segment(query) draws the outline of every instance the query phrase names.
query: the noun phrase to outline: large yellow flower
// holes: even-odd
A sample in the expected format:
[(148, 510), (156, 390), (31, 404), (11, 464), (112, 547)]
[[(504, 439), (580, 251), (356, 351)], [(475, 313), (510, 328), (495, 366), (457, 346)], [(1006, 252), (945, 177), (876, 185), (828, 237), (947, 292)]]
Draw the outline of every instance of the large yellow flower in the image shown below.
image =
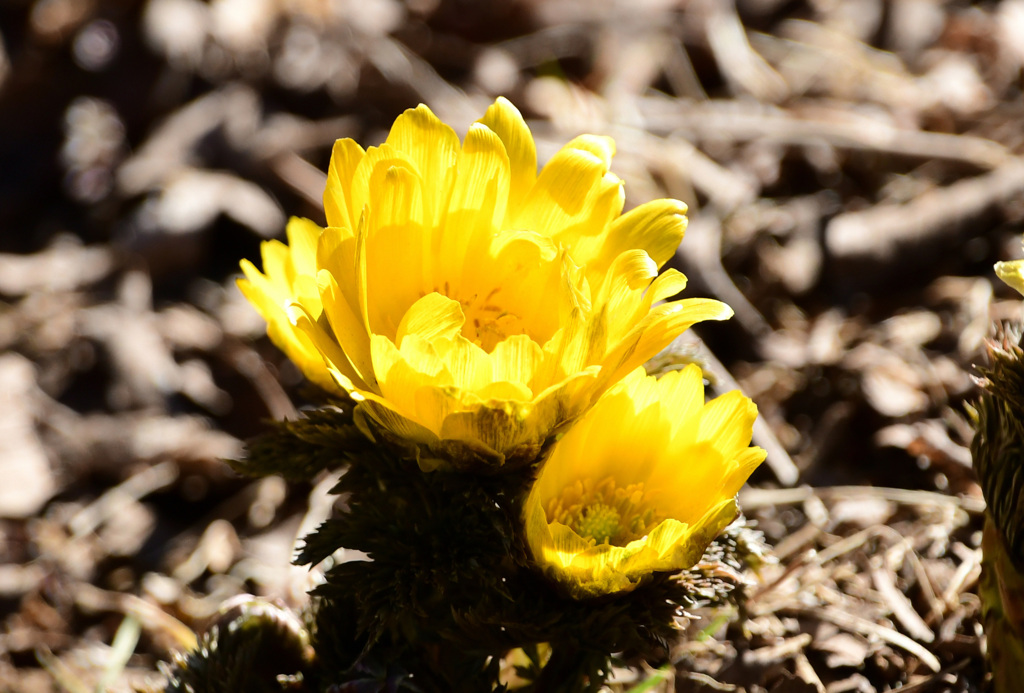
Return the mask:
[(766, 454), (762, 448), (749, 447), (757, 407), (737, 390), (705, 403), (701, 369), (694, 364), (656, 379), (637, 369), (608, 393), (555, 444), (527, 499), (524, 511), (528, 543), (535, 560), (577, 599), (633, 589), (645, 577), (656, 571), (675, 571), (695, 565), (711, 541), (738, 515), (734, 496)]
[(609, 138), (583, 135), (566, 144), (538, 174), (534, 140), (520, 113), (501, 98), (469, 130), (464, 143), (424, 105), (397, 118), (385, 143), (365, 151), (350, 138), (335, 143), (324, 200), (328, 228), (322, 229), (309, 220), (293, 219), (288, 225), (288, 246), (272, 240), (263, 245), (264, 274), (244, 260), (241, 289), (268, 321), (268, 333), (309, 378), (327, 388), (344, 389), (360, 402), (358, 413), (366, 429), (418, 444), (424, 467), (446, 461), (458, 467), (531, 460), (554, 432), (583, 414), (601, 393), (697, 321), (730, 317), (731, 309), (714, 300), (690, 299), (654, 305), (682, 291), (686, 277), (675, 271), (657, 272), (675, 250), (686, 228), (685, 205), (675, 200), (656, 200), (622, 215), (622, 181), (608, 171), (615, 146)]

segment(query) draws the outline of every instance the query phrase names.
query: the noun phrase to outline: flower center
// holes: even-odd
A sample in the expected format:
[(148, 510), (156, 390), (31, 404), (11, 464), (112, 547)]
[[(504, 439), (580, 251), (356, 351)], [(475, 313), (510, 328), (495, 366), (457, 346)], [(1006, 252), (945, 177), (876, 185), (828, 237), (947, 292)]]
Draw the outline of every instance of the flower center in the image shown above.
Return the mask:
[(502, 290), (499, 286), (484, 295), (477, 293), (467, 298), (455, 297), (461, 304), (465, 319), (462, 331), (462, 335), (490, 354), (497, 344), (512, 335), (528, 333), (524, 321), (518, 316), (502, 307), (495, 299)]
[(578, 517), (571, 518), (576, 521), (571, 525), (576, 532), (582, 536), (594, 539), (598, 543), (607, 543), (611, 537), (618, 535), (621, 516), (615, 509), (602, 503), (596, 503), (583, 507)]
[(579, 481), (566, 487), (562, 493), (549, 501), (546, 514), (548, 522), (558, 522), (569, 527), (579, 535), (595, 544), (608, 544), (621, 546), (646, 535), (663, 519), (646, 503), (643, 482), (619, 488), (612, 476), (596, 483), (589, 479)]

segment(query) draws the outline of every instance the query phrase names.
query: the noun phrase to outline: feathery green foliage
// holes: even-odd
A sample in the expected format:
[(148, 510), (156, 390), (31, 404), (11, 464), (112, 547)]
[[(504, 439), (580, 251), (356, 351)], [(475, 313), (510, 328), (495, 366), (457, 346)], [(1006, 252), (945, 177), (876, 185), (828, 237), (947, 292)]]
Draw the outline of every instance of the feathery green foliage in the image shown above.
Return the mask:
[(353, 423), (354, 402), (342, 401), (333, 406), (303, 412), (301, 419), (270, 422), (271, 429), (248, 443), (246, 458), (228, 461), (234, 470), (246, 476), (260, 477), (277, 474), (289, 481), (310, 481), (321, 471), (339, 468), (344, 465), (350, 456), (358, 454), (369, 446), (369, 442)]
[(534, 475), (530, 469), (489, 476), (419, 472), (414, 460), (379, 447), (355, 458), (334, 491), (349, 501), (347, 510), (308, 537), (297, 562), (319, 563), (340, 547), (365, 553), (368, 559), (347, 561), (328, 568), (326, 582), (314, 591), (319, 601), (313, 638), (324, 669), (340, 673), (338, 682), (374, 679), (382, 690), (396, 680), (427, 690), (491, 691), (495, 684), (499, 658), (512, 649), (550, 643), (552, 657), (540, 671), (534, 690), (597, 691), (609, 673), (611, 652), (658, 661), (664, 658), (684, 609), (701, 602), (723, 603), (733, 585), (711, 566), (733, 565), (738, 570), (760, 559), (756, 534), (739, 524), (709, 550), (709, 566), (676, 576), (660, 573), (632, 592), (583, 601), (574, 599), (534, 569), (522, 537), (522, 503)]
[(983, 370), (982, 391), (974, 412), (976, 431), (971, 447), (975, 469), (987, 504), (983, 546), (983, 570), (979, 589), (988, 644), (988, 655), (993, 675), (993, 693), (1015, 693), (1024, 690), (1024, 359), (1019, 330), (1006, 328), (989, 348), (990, 366)]

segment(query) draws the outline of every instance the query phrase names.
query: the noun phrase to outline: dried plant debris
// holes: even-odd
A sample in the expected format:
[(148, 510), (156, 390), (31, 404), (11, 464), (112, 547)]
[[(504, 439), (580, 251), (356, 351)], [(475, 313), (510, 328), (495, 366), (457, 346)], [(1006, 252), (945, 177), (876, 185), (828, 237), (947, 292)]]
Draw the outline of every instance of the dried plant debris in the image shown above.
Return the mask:
[(246, 593), (275, 600), (271, 609), (301, 609), (323, 570), (289, 566), (297, 541), (331, 513), (337, 472), (330, 459), (310, 455), (314, 483), (243, 479), (222, 460), (240, 458), (244, 442), (322, 398), (263, 336), (266, 327), (233, 286), (239, 257), (257, 257), (260, 241), (281, 237), (288, 214), (324, 221), (320, 199), (332, 142), (347, 135), (374, 145), (398, 113), (422, 100), (460, 132), (500, 93), (514, 101), (529, 119), (542, 161), (580, 131), (615, 136), (615, 172), (627, 182), (627, 207), (669, 195), (690, 205), (689, 236), (674, 264), (688, 275), (691, 295), (709, 295), (733, 306), (733, 320), (699, 329), (700, 347), (678, 345), (654, 364), (660, 373), (692, 359), (703, 366), (715, 393), (738, 385), (759, 405), (756, 440), (770, 455), (740, 502), (773, 549), (739, 606), (700, 606), (660, 669), (617, 668), (611, 689), (801, 693), (983, 690), (984, 642), (978, 596), (983, 501), (970, 465), (971, 424), (965, 412), (994, 322), (1021, 320), (1020, 302), (993, 283), (992, 264), (1021, 256), (1024, 4), (931, 1), (625, 0), (504, 0), (493, 2), (365, 0), (27, 0), (0, 8), (0, 153), (9, 164), (0, 189), (0, 691), (128, 690), (162, 685), (155, 663), (194, 646), (228, 599)]

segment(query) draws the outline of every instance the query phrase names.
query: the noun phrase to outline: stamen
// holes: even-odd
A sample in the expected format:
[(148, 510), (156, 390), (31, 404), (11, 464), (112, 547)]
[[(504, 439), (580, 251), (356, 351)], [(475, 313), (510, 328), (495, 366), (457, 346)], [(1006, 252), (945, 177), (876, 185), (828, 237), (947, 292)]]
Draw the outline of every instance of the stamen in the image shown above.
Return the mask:
[(514, 334), (527, 334), (526, 326), (520, 317), (506, 310), (498, 303), (492, 300), (501, 292), (501, 287), (494, 288), (485, 297), (475, 293), (468, 299), (450, 295), (446, 281), (444, 294), (459, 301), (466, 319), (462, 331), (462, 335), (490, 354), (498, 343)]
[(549, 502), (546, 515), (549, 523), (556, 521), (569, 527), (582, 537), (598, 544), (624, 545), (649, 533), (663, 518), (645, 502), (644, 488), (642, 482), (619, 488), (611, 476), (597, 483), (589, 480), (578, 481), (564, 489), (561, 495), (554, 498)]
[(601, 503), (597, 503), (583, 508), (577, 517), (573, 518), (572, 527), (581, 536), (592, 538), (599, 544), (607, 543), (611, 537), (618, 535), (620, 528), (620, 515), (615, 509)]

